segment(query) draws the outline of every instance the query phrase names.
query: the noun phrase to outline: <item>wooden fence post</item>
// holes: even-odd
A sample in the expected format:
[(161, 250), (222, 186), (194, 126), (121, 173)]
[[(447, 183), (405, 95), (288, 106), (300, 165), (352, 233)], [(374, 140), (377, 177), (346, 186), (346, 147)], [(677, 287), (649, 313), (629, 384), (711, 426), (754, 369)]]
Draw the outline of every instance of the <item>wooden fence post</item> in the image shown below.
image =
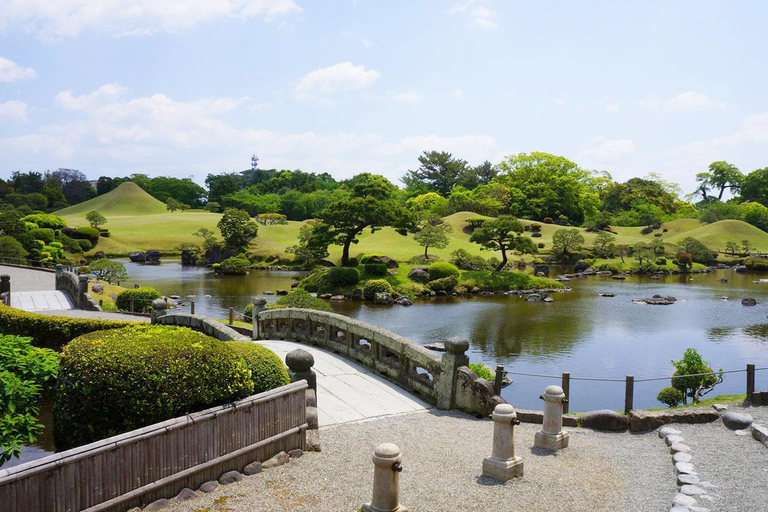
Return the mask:
[(233, 325), (234, 319), (234, 309), (235, 308), (231, 307), (229, 309), (229, 325)]
[(561, 387), (565, 395), (565, 400), (563, 403), (563, 413), (566, 414), (569, 412), (569, 399), (570, 377), (570, 372), (563, 372), (561, 379)]
[(504, 365), (497, 365), (495, 372), (494, 389), (494, 394), (500, 396), (501, 394), (503, 380), (504, 372)]
[(755, 391), (755, 364), (749, 363), (746, 368), (746, 400), (752, 400), (752, 395)]
[(628, 414), (633, 407), (634, 378), (635, 377), (631, 375), (627, 375), (625, 385), (625, 414)]
[(190, 312), (190, 314), (194, 315), (195, 313), (195, 301), (191, 301)]

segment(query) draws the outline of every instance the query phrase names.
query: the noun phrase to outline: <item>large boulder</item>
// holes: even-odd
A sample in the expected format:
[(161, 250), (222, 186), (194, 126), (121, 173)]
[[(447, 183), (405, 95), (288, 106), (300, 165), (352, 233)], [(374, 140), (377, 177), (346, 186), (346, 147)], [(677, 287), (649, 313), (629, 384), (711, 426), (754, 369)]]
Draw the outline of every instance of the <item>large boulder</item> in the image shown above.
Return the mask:
[(740, 430), (748, 428), (754, 421), (752, 416), (748, 414), (731, 411), (724, 413), (722, 416), (723, 424), (728, 428), (732, 430)]
[(756, 299), (755, 299), (751, 297), (747, 297), (742, 299), (741, 304), (744, 306), (755, 306), (757, 303)]
[(146, 260), (148, 262), (156, 262), (160, 260), (161, 256), (160, 252), (156, 250), (149, 250), (145, 252)]
[(385, 305), (392, 305), (394, 301), (393, 300), (392, 294), (385, 292), (376, 293), (374, 297), (374, 304)]
[(629, 414), (630, 430), (634, 432), (653, 430), (667, 424), (674, 423), (685, 423), (692, 424), (713, 422), (719, 418), (719, 414), (714, 409), (708, 408), (688, 408), (684, 409), (655, 411), (637, 410), (633, 409)]
[(574, 271), (577, 272), (582, 272), (588, 269), (589, 265), (586, 261), (582, 260), (578, 260), (574, 265)]
[(581, 417), (581, 426), (587, 428), (604, 431), (625, 431), (629, 426), (629, 419), (624, 415), (612, 410), (604, 409), (606, 410), (589, 411)]
[(365, 263), (373, 263), (384, 264), (390, 269), (398, 268), (399, 266), (398, 262), (390, 257), (384, 256), (371, 256)]
[(428, 269), (425, 267), (413, 267), (408, 274), (408, 278), (416, 282), (423, 283), (427, 283), (429, 280), (428, 273)]
[(550, 271), (549, 267), (545, 265), (536, 265), (534, 268), (534, 272), (533, 272), (535, 276), (549, 277)]
[(146, 261), (146, 254), (142, 251), (134, 251), (129, 253), (129, 258), (132, 262), (137, 263), (141, 263)]
[(198, 254), (194, 252), (187, 249), (183, 249), (181, 253), (181, 264), (184, 266), (195, 266), (198, 261)]

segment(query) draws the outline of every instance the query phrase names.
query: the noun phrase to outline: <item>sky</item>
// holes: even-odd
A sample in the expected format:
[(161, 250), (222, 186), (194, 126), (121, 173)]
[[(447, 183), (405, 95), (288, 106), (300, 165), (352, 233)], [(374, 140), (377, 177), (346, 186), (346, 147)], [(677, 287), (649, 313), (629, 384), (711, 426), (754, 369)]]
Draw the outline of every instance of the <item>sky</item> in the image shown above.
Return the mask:
[(746, 173), (768, 166), (768, 30), (768, 1), (563, 1), (531, 2), (491, 0), (313, 0), (0, 0), (0, 177), (7, 178), (14, 171), (42, 171), (59, 168), (79, 169), (91, 178), (139, 173), (191, 178), (202, 184), (207, 174), (247, 169), (255, 152), (262, 167), (327, 172), (342, 179), (363, 171), (382, 174), (396, 182), (426, 150), (448, 151), (474, 165), (522, 152), (542, 151), (567, 157), (586, 169), (609, 172), (618, 182), (655, 172), (692, 193), (696, 175), (717, 159), (729, 161)]

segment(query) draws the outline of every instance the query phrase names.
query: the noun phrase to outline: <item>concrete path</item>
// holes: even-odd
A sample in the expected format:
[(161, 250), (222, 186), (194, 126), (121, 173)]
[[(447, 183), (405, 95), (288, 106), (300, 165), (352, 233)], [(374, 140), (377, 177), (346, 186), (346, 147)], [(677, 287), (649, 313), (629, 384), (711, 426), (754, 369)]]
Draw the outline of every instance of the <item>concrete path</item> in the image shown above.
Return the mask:
[(114, 312), (101, 312), (72, 309), (70, 310), (53, 310), (37, 311), (37, 313), (53, 316), (64, 316), (76, 318), (87, 318), (122, 321), (147, 322), (151, 321), (149, 317), (118, 313)]
[(9, 266), (0, 265), (0, 275), (4, 274), (11, 276), (11, 292), (26, 292), (30, 291), (55, 290), (55, 273), (41, 270), (33, 270)]
[(11, 307), (32, 312), (42, 312), (48, 310), (72, 310), (76, 307), (68, 295), (64, 292), (51, 290), (47, 291), (13, 291), (12, 287), (11, 300)]
[(271, 349), (283, 360), (288, 352), (298, 348), (304, 349), (312, 354), (315, 360), (314, 369), (317, 375), (317, 385), (318, 419), (321, 427), (419, 411), (431, 408), (431, 406), (386, 380), (357, 364), (324, 350), (295, 342), (286, 341), (260, 340), (258, 343)]

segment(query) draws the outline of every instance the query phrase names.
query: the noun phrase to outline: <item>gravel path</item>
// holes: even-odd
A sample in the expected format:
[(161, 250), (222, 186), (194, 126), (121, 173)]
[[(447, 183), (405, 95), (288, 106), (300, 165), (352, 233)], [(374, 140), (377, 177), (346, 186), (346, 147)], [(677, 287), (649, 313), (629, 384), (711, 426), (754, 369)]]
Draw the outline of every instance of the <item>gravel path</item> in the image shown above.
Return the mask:
[(104, 312), (80, 310), (47, 310), (43, 311), (36, 311), (37, 314), (42, 314), (52, 316), (62, 316), (78, 318), (88, 318), (110, 320), (123, 321), (146, 322), (150, 321), (150, 317), (110, 312)]
[[(721, 419), (713, 423), (696, 425), (676, 424), (671, 426), (681, 431), (687, 445), (691, 448), (692, 462), (701, 481), (708, 481), (718, 487), (710, 489), (713, 502), (702, 498), (699, 506), (722, 512), (762, 511), (768, 509), (768, 449), (749, 435), (740, 435), (724, 426)], [(730, 411), (745, 412), (753, 416), (756, 422), (768, 426), (768, 407), (744, 408), (731, 406)], [(671, 497), (674, 493), (674, 478), (669, 483)]]
[(533, 448), (533, 438), (540, 425), (523, 424), (515, 428), (516, 454), (525, 459), (525, 477), (502, 484), (480, 477), (482, 459), (490, 454), (493, 425), (490, 420), (478, 420), (461, 412), (431, 411), (321, 429), (322, 453), (308, 453), (284, 466), (268, 470), (232, 485), (219, 487), (213, 492), (191, 501), (172, 505), (168, 510), (174, 512), (249, 512), (254, 510), (353, 511), (371, 499), (373, 472), (372, 451), (381, 442), (394, 442), (403, 450), (403, 471), (401, 475), (401, 502), (411, 510), (458, 511), (594, 512), (601, 510), (633, 512), (668, 512), (673, 494), (674, 473), (667, 448), (655, 433), (638, 435), (600, 433), (583, 429), (571, 429), (570, 447), (554, 455)]
[(9, 266), (0, 265), (0, 274), (5, 274), (11, 276), (11, 291), (34, 291), (55, 290), (55, 273), (41, 270), (32, 270)]

